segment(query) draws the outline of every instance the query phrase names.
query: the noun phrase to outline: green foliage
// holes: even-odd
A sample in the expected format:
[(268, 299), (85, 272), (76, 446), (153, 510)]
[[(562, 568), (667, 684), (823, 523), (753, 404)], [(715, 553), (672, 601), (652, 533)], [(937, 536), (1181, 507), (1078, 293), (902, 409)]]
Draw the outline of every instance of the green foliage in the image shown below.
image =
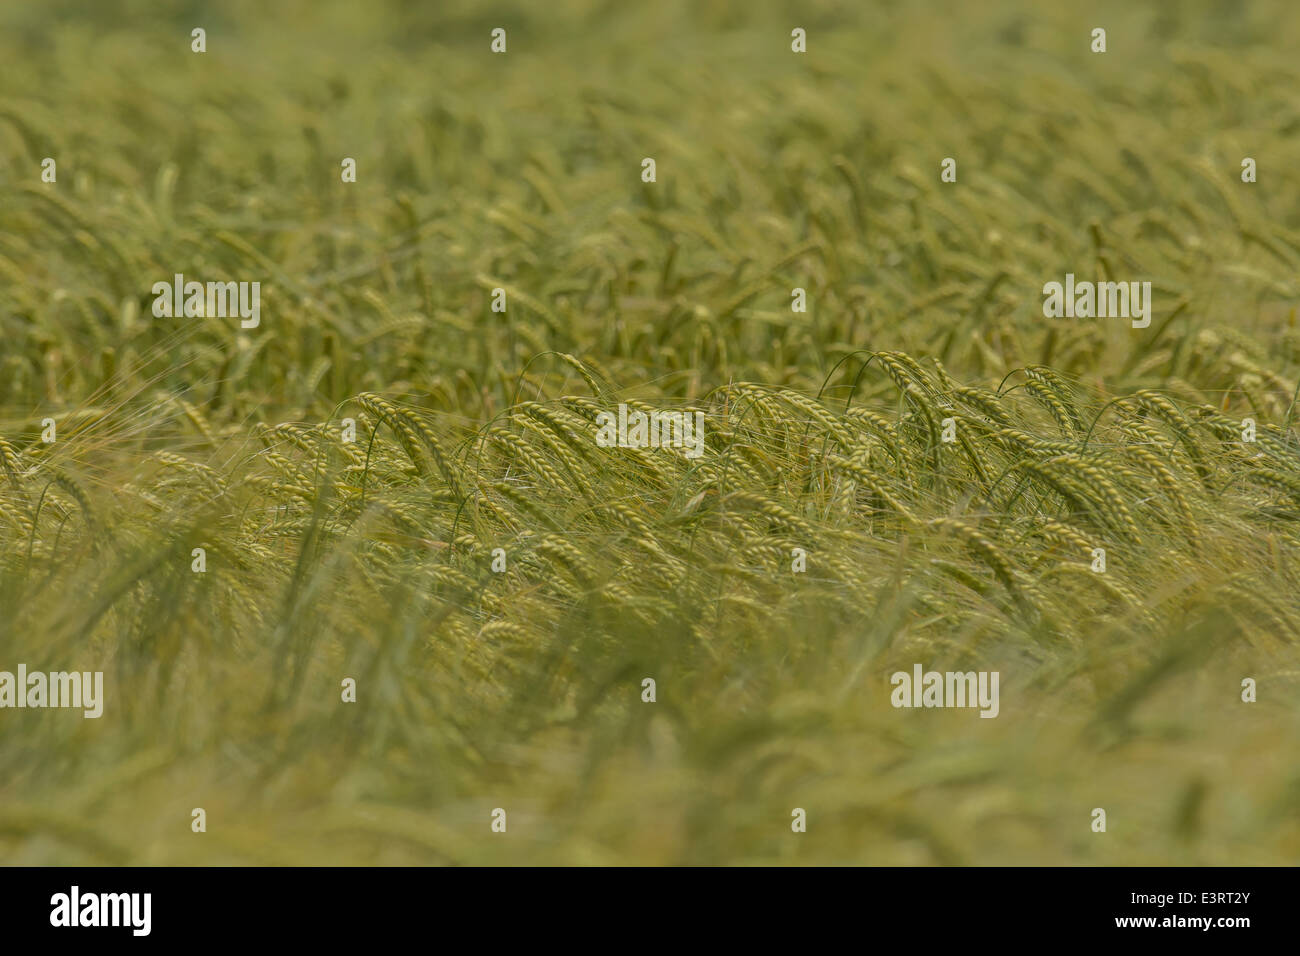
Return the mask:
[[(1088, 53), (1091, 21), (1036, 4), (885, 4), (878, 10), (710, 4), (497, 6), (364, 3), (172, 5), (61, 2), (0, 12), (5, 91), (0, 103), (0, 668), (105, 670), (104, 717), (54, 710), (0, 710), (0, 861), (16, 863), (1294, 863), (1300, 856), (1296, 640), (1300, 639), (1300, 430), (1297, 421), (1300, 118), (1284, 38), (1300, 27), (1300, 9), (1281, 4), (1106, 8), (1110, 53)], [(1000, 671), (1002, 715), (892, 709), (887, 675), (920, 662), (930, 669)], [(1153, 281), (1154, 321), (1044, 319), (1041, 287), (1065, 275)], [(705, 453), (598, 447), (595, 417), (618, 404), (703, 411)], [(150, 286), (180, 271), (190, 279), (262, 281), (262, 323), (152, 316)], [(510, 31), (506, 56), (488, 52), (492, 27)], [(508, 836), (489, 832), (491, 808), (510, 812)], [(809, 54), (790, 53), (791, 27), (808, 29)], [(191, 27), (208, 29), (208, 54), (189, 52)], [(58, 184), (39, 182), (42, 157), (58, 159)], [(1089, 832), (1094, 806), (1107, 808), (1109, 834)], [(939, 182), (942, 157), (958, 159), (958, 183)], [(791, 808), (808, 809), (808, 833), (790, 833)], [(342, 157), (357, 158), (358, 183), (339, 182)], [(1238, 180), (1246, 155), (1259, 161), (1259, 183)], [(1259, 681), (1259, 703), (1240, 701), (1241, 678)], [(640, 183), (643, 156), (657, 158), (658, 183)], [(790, 312), (792, 288), (807, 289), (809, 313)], [(208, 833), (189, 832), (195, 806), (208, 810)], [(340, 702), (342, 678), (356, 678), (358, 703)]]

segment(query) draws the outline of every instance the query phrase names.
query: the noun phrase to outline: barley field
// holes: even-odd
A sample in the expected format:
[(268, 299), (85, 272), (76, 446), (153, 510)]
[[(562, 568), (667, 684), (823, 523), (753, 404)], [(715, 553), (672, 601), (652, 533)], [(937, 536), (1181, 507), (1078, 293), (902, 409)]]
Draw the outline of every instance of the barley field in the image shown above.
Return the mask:
[[(53, 707), (0, 709), (0, 862), (11, 864), (1272, 865), (1300, 863), (1300, 67), (1300, 7), (1293, 3), (771, 2), (451, 2), (49, 0), (0, 9), (0, 670), (104, 672), (103, 715)], [(891, 674), (925, 670), (1000, 674), (1000, 712), (893, 706)], [(1077, 280), (1150, 282), (1150, 319), (1045, 317), (1044, 284)], [(618, 407), (702, 414), (702, 453), (598, 443), (601, 415)], [(260, 281), (260, 321), (157, 313), (153, 284)]]

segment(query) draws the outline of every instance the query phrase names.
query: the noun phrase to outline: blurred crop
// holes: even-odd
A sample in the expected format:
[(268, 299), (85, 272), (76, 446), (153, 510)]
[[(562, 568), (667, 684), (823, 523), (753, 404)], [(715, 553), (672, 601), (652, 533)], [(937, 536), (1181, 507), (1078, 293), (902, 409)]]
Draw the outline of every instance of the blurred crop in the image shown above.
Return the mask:
[[(52, 2), (0, 10), (0, 668), (105, 670), (105, 713), (0, 709), (0, 863), (1293, 864), (1300, 860), (1300, 427), (1298, 30), (1300, 9), (1284, 3), (1151, 5), (654, 3), (445, 4)], [(1151, 280), (1156, 304), (1149, 329), (1118, 319), (1044, 319), (1042, 286), (1070, 272), (1082, 279)], [(1001, 672), (1001, 714), (892, 708), (887, 675), (913, 667)], [(704, 412), (706, 453), (598, 447), (594, 416), (618, 405)], [(262, 282), (262, 321), (153, 316), (151, 286), (173, 277)], [(1092, 27), (1108, 29), (1108, 53), (1088, 52)], [(508, 30), (508, 54), (488, 51), (495, 26)], [(808, 30), (808, 54), (789, 51), (794, 26)], [(489, 832), (494, 807), (508, 810), (508, 834)], [(206, 28), (208, 53), (190, 53), (192, 27)], [(958, 182), (939, 182), (942, 158), (957, 158)], [(807, 809), (808, 833), (790, 832), (792, 808)], [(39, 181), (45, 156), (58, 160), (58, 183)], [(1107, 810), (1108, 833), (1089, 831), (1092, 808)], [(342, 158), (357, 159), (357, 183), (339, 181)], [(190, 832), (191, 808), (207, 810), (207, 833)], [(641, 158), (656, 158), (658, 182), (641, 182)], [(1245, 156), (1258, 161), (1259, 182), (1240, 182)], [(808, 313), (791, 312), (791, 289), (807, 290)], [(339, 700), (343, 677), (357, 680), (357, 703)]]

